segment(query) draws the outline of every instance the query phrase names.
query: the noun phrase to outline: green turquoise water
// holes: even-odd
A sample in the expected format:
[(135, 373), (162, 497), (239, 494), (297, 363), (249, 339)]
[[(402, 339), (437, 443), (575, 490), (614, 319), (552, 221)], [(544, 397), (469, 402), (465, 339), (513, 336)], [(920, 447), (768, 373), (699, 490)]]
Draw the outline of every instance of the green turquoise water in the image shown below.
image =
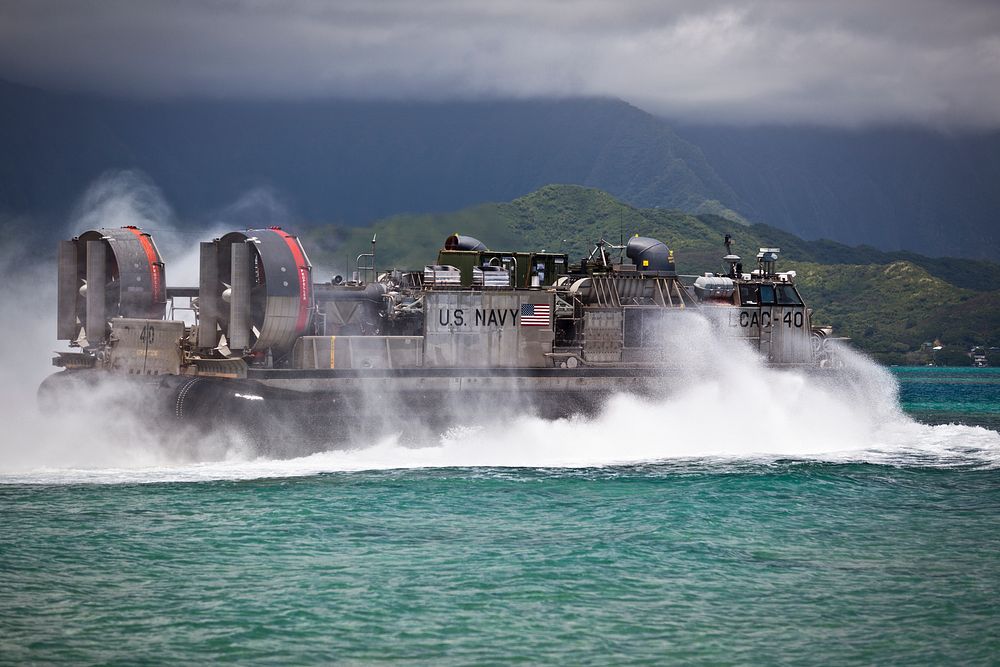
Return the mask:
[[(458, 433), (416, 451), (388, 442), (359, 452), (325, 453), (289, 461), (245, 457), (91, 469), (50, 465), (0, 473), (0, 663), (319, 663), (338, 662), (639, 664), (998, 664), (1000, 649), (1000, 435), (995, 430), (1000, 394), (998, 370), (898, 369), (900, 405), (919, 420), (839, 399), (843, 392), (811, 394), (811, 403), (829, 400), (799, 428), (794, 411), (769, 413), (760, 431), (740, 421), (730, 426), (737, 434), (748, 428), (757, 444), (704, 455), (683, 447), (723, 418), (713, 407), (684, 424), (672, 405), (644, 405), (662, 435), (666, 420), (681, 443), (661, 452), (618, 444), (617, 436), (639, 440), (624, 402), (598, 420), (550, 426), (528, 421), (510, 424), (510, 438), (569, 436), (584, 450), (580, 464), (561, 460), (566, 451), (523, 445), (505, 460), (473, 446), (485, 437)], [(780, 384), (769, 401), (783, 401), (794, 392)], [(839, 427), (846, 409), (856, 411), (855, 423)], [(774, 453), (758, 443), (771, 433)], [(840, 437), (844, 448), (827, 452)]]
[(976, 424), (1000, 431), (1000, 368), (935, 368), (902, 367), (893, 369), (900, 382), (902, 408), (922, 421), (932, 424), (963, 423)]

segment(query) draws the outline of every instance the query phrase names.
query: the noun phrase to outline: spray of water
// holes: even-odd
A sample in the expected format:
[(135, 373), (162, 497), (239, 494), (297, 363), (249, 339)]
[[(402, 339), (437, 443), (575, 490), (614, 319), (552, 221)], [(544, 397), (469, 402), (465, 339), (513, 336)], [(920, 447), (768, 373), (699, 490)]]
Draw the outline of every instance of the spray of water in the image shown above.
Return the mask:
[(142, 173), (134, 170), (116, 170), (105, 173), (88, 187), (77, 203), (69, 221), (68, 230), (72, 235), (77, 235), (87, 230), (105, 227), (114, 228), (132, 225), (147, 229), (173, 227), (174, 214), (158, 187)]
[[(615, 395), (597, 415), (557, 420), (538, 419), (521, 403), (489, 420), (454, 424), (444, 429), (415, 429), (405, 422), (373, 441), (350, 433), (332, 433), (324, 451), (292, 459), (263, 455), (232, 434), (183, 432), (149, 433), (134, 395), (113, 385), (83, 393), (72, 407), (53, 415), (39, 412), (34, 389), (52, 369), (48, 364), (54, 344), (54, 265), (25, 269), (18, 261), (24, 250), (8, 245), (0, 253), (0, 274), (6, 286), (3, 313), (10, 329), (24, 332), (19, 344), (0, 347), (0, 416), (7, 429), (0, 443), (0, 482), (57, 483), (225, 479), (309, 475), (323, 472), (424, 467), (590, 467), (678, 460), (770, 461), (787, 459), (939, 466), (1000, 466), (1000, 433), (980, 428), (956, 425), (930, 426), (913, 421), (899, 410), (897, 382), (889, 372), (849, 348), (841, 351), (845, 369), (827, 377), (766, 367), (758, 355), (739, 341), (722, 337), (711, 321), (695, 313), (677, 319), (664, 332), (664, 355), (680, 362), (660, 380), (653, 396)], [(122, 177), (108, 180), (110, 193), (91, 189), (83, 200), (118, 216), (113, 223), (170, 229), (173, 215), (149, 193), (148, 184), (140, 180), (141, 195), (123, 186)], [(189, 244), (186, 260), (168, 263), (168, 274), (196, 285), (196, 244)], [(74, 228), (100, 227), (111, 223), (81, 204)], [(231, 222), (220, 218), (218, 228), (233, 229)]]
[[(0, 475), (28, 470), (125, 467), (137, 469), (208, 460), (223, 460), (234, 457), (247, 458), (244, 442), (224, 432), (211, 439), (192, 439), (186, 432), (150, 435), (142, 418), (144, 408), (127, 388), (109, 383), (78, 392), (54, 414), (40, 409), (35, 392), (46, 377), (57, 370), (50, 364), (57, 351), (69, 349), (55, 340), (56, 268), (54, 259), (25, 261), (25, 257), (38, 257), (38, 250), (26, 247), (15, 235), (0, 247), (0, 280), (5, 287), (1, 310), (5, 330), (14, 334), (0, 349), (0, 419), (4, 425), (4, 434), (0, 441)], [(194, 269), (180, 279), (197, 281), (197, 243), (193, 251), (174, 223), (173, 214), (154, 185), (134, 172), (113, 172), (105, 175), (85, 191), (66, 230), (66, 238), (88, 229), (133, 225), (157, 230), (157, 241), (175, 254), (183, 246), (191, 257), (179, 263), (191, 265)], [(179, 273), (172, 264), (170, 277)]]

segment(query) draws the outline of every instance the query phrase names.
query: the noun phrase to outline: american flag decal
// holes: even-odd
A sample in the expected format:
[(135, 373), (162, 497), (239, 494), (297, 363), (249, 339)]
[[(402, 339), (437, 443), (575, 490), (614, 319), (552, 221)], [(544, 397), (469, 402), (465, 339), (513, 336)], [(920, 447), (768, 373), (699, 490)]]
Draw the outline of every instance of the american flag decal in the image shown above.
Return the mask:
[(550, 326), (551, 306), (548, 304), (534, 304), (522, 303), (520, 310), (520, 326)]

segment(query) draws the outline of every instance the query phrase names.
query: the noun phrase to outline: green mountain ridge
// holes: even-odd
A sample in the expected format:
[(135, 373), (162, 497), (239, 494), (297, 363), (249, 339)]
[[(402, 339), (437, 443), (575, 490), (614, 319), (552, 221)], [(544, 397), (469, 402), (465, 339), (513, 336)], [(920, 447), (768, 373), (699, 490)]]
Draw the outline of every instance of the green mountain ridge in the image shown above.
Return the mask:
[(923, 362), (923, 343), (940, 339), (954, 352), (976, 345), (1000, 345), (1000, 265), (985, 261), (926, 257), (913, 253), (880, 251), (869, 247), (851, 247), (831, 241), (808, 241), (764, 224), (745, 225), (713, 214), (694, 215), (675, 210), (635, 208), (600, 190), (572, 185), (549, 185), (513, 201), (482, 204), (449, 213), (391, 216), (366, 227), (320, 226), (305, 235), (317, 266), (343, 268), (369, 249), (372, 234), (377, 234), (377, 262), (379, 267), (418, 268), (433, 261), (446, 236), (456, 232), (477, 237), (493, 249), (537, 249), (567, 252), (573, 258), (584, 257), (601, 237), (613, 242), (637, 234), (661, 239), (675, 251), (679, 273), (692, 274), (720, 270), (724, 235), (732, 234), (735, 250), (752, 266), (758, 247), (781, 247), (781, 267), (798, 271), (797, 280), (818, 324), (832, 325), (838, 334), (851, 337), (856, 346), (887, 363)]

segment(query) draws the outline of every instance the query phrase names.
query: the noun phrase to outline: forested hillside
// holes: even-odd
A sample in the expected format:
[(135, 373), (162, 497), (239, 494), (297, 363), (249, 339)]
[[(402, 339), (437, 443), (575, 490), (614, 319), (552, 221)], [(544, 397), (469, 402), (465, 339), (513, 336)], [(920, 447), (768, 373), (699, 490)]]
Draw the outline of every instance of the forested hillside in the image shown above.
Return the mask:
[(1000, 265), (982, 261), (924, 257), (910, 253), (888, 253), (865, 247), (852, 247), (828, 241), (809, 242), (766, 225), (744, 226), (714, 215), (632, 207), (597, 189), (552, 185), (510, 202), (479, 205), (447, 214), (392, 216), (365, 228), (326, 226), (311, 231), (307, 237), (321, 280), (323, 271), (342, 271), (355, 255), (368, 250), (375, 232), (379, 267), (419, 268), (433, 261), (446, 236), (455, 232), (475, 236), (494, 249), (542, 249), (566, 251), (575, 259), (585, 254), (600, 237), (614, 242), (637, 233), (658, 238), (674, 249), (679, 272), (693, 274), (721, 269), (724, 234), (733, 235), (735, 251), (751, 263), (760, 246), (780, 246), (782, 267), (798, 271), (798, 281), (817, 323), (833, 325), (839, 334), (851, 337), (857, 346), (887, 363), (916, 363), (928, 360), (924, 343), (939, 340), (946, 346), (948, 358), (961, 362), (971, 345), (1000, 345)]

